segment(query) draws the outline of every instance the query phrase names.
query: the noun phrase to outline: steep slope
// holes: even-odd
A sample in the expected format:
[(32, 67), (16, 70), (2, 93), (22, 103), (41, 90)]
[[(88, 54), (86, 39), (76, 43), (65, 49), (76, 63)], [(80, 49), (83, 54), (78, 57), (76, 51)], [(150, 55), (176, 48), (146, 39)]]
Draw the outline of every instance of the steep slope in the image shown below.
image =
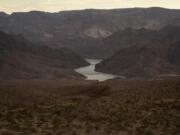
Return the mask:
[(151, 30), (143, 28), (139, 29), (128, 28), (114, 33), (110, 36), (106, 38), (103, 39), (103, 46), (105, 49), (108, 57), (114, 54), (117, 50), (140, 44), (154, 44), (158, 43), (167, 44), (172, 44), (176, 42), (180, 39), (180, 27), (178, 26), (172, 25), (168, 25), (159, 30)]
[(62, 46), (66, 46), (82, 55), (92, 57), (93, 50), (99, 50), (93, 54), (94, 56), (103, 55), (100, 57), (105, 57), (107, 49), (102, 45), (101, 40), (103, 38), (109, 36), (113, 33), (127, 28), (129, 27), (138, 29), (140, 28), (155, 29), (159, 29), (167, 25), (175, 24), (176, 25), (180, 25), (180, 11), (160, 8), (133, 8), (131, 9), (125, 9), (103, 10), (92, 10), (94, 9), (87, 10), (67, 11), (56, 13), (51, 13), (35, 11), (24, 13), (14, 13), (10, 15), (6, 16), (0, 17), (0, 29), (7, 32), (17, 34), (22, 34), (28, 39), (34, 42), (43, 43), (44, 45), (48, 45), (57, 47)]
[(72, 52), (64, 48), (60, 49), (54, 49), (47, 47), (36, 45), (33, 44), (21, 36), (15, 36), (6, 34), (2, 32), (0, 32), (0, 78), (33, 78), (51, 78), (58, 77), (56, 78), (77, 77), (81, 75), (76, 74), (72, 69), (76, 68), (80, 66), (88, 65), (88, 63), (78, 56)]
[(180, 45), (178, 41), (180, 39), (180, 35), (177, 33), (180, 33), (180, 28), (178, 27), (168, 26), (159, 31), (150, 31), (142, 29), (140, 30), (132, 30), (132, 29), (117, 33), (114, 35), (110, 37), (111, 45), (122, 48), (116, 53), (111, 57), (101, 62), (100, 64), (96, 65), (96, 70), (98, 71), (117, 74), (122, 75), (128, 77), (154, 77), (162, 75), (172, 74), (175, 75), (179, 75), (180, 73), (179, 54), (179, 47)]
[(106, 53), (110, 56), (114, 54), (114, 52), (117, 52), (117, 50), (130, 47), (135, 45), (142, 44), (152, 43), (156, 41), (156, 42), (159, 41), (161, 35), (156, 31), (152, 30), (144, 29), (145, 28), (140, 29), (136, 29), (128, 28), (127, 29), (116, 32), (110, 36), (106, 38), (103, 39), (104, 47), (105, 49), (106, 47)]

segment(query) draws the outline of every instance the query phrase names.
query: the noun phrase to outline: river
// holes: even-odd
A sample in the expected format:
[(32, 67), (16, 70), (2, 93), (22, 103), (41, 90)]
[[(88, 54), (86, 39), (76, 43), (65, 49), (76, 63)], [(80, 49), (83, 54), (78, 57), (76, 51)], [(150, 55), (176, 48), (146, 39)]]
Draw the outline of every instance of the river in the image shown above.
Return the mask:
[(118, 77), (118, 76), (110, 74), (108, 74), (100, 72), (96, 72), (95, 69), (95, 65), (99, 63), (100, 61), (101, 63), (101, 59), (86, 59), (87, 62), (91, 64), (88, 66), (82, 67), (75, 69), (75, 71), (85, 76), (87, 80), (93, 80), (104, 81), (110, 79), (112, 79)]

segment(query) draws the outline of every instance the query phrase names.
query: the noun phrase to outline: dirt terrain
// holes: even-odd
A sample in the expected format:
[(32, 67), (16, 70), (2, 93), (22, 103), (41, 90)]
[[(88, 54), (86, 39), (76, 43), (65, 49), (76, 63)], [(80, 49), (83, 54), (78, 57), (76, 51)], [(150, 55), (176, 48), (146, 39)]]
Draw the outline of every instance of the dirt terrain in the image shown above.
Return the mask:
[(180, 78), (173, 78), (175, 79), (153, 80), (111, 80), (103, 82), (75, 80), (32, 80), (26, 81), (22, 80), (0, 81), (0, 134), (3, 135), (79, 135), (158, 135), (180, 135)]

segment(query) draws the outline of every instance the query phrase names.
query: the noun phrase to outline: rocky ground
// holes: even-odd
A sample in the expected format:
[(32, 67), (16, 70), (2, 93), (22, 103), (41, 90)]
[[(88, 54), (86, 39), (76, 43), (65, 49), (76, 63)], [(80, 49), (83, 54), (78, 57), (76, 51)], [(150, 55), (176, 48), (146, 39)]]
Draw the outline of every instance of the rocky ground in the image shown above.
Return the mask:
[(93, 81), (66, 81), (68, 80), (44, 81), (1, 81), (0, 86), (0, 134), (3, 135), (180, 135), (180, 79), (167, 79), (165, 80), (131, 80), (127, 81), (117, 80), (112, 80), (100, 83)]

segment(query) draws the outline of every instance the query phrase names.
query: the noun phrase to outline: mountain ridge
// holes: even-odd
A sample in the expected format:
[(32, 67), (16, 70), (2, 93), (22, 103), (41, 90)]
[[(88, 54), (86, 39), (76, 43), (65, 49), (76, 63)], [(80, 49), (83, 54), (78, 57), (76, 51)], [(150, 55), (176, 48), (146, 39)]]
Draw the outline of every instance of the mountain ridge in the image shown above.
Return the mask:
[(26, 38), (31, 41), (35, 43), (40, 43), (49, 46), (58, 48), (63, 46), (68, 48), (74, 51), (84, 57), (92, 58), (93, 50), (99, 50), (98, 52), (94, 52), (94, 55), (96, 58), (101, 57), (101, 58), (110, 56), (106, 55), (106, 48), (103, 47), (102, 38), (109, 36), (113, 33), (127, 28), (129, 27), (138, 29), (142, 28), (151, 29), (160, 29), (167, 25), (171, 25), (174, 24), (180, 26), (180, 10), (167, 9), (161, 8), (129, 8), (127, 9), (101, 10), (93, 10), (95, 9), (72, 11), (65, 11), (58, 13), (52, 13), (36, 11), (21, 13), (14, 13), (5, 17), (0, 17), (0, 30), (10, 33), (15, 34), (22, 34)]

